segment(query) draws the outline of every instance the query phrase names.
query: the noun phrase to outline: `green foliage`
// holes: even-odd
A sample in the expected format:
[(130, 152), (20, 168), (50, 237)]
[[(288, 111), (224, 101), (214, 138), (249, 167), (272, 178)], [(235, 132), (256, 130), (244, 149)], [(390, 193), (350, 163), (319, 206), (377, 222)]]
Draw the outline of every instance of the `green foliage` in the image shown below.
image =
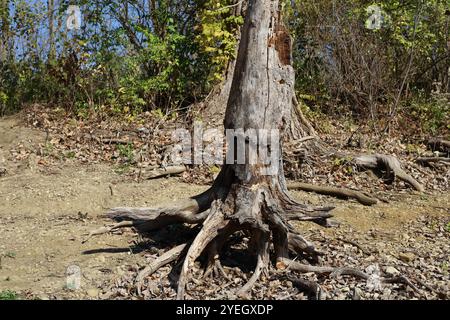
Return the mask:
[(196, 40), (202, 53), (208, 56), (211, 64), (208, 82), (215, 82), (221, 79), (223, 71), (230, 59), (234, 58), (237, 46), (236, 35), (237, 28), (243, 24), (243, 16), (236, 16), (232, 14), (232, 1), (226, 0), (208, 0), (200, 14), (200, 31), (196, 38)]
[[(303, 94), (315, 97), (314, 104), (319, 104), (325, 113), (334, 112), (342, 114), (342, 110), (349, 110), (359, 118), (371, 116), (372, 121), (378, 116), (385, 114), (387, 109), (395, 103), (399, 90), (403, 87), (401, 102), (408, 104), (421, 90), (429, 97), (433, 89), (433, 83), (438, 82), (445, 88), (449, 89), (449, 80), (447, 74), (449, 66), (447, 43), (450, 19), (446, 12), (448, 8), (448, 1), (437, 0), (425, 1), (409, 1), (385, 0), (374, 2), (363, 0), (344, 1), (340, 2), (321, 0), (285, 1), (285, 19), (294, 37), (294, 65), (297, 72), (296, 89)], [(372, 15), (366, 9), (371, 5), (378, 5), (381, 10), (381, 29), (367, 29), (366, 22)], [(437, 122), (441, 121), (440, 111), (442, 103), (429, 101), (426, 107), (434, 110), (429, 112), (436, 115)], [(437, 128), (439, 123), (431, 123), (430, 127)]]
[(423, 131), (435, 134), (441, 129), (450, 129), (449, 99), (449, 95), (433, 92), (430, 97), (426, 96), (425, 92), (422, 90), (414, 95), (408, 106), (404, 107), (409, 111), (407, 113), (420, 124)]
[(14, 252), (8, 252), (4, 254), (4, 256), (10, 258), (14, 258), (16, 257), (16, 253)]
[(0, 300), (17, 300), (18, 298), (18, 294), (15, 292), (11, 290), (0, 291)]
[(134, 151), (133, 144), (129, 143), (126, 145), (120, 145), (120, 143), (117, 147), (120, 156), (126, 159), (126, 162), (130, 163), (134, 161)]
[[(66, 30), (63, 25), (68, 2), (62, 2), (58, 5), (54, 24), (60, 23), (52, 38), (45, 32), (49, 24), (47, 2), (43, 0), (28, 2), (21, 0), (9, 0), (16, 6), (14, 12), (0, 15), (0, 22), (4, 20), (11, 22), (16, 32), (8, 34), (10, 43), (20, 42), (20, 52), (11, 50), (11, 59), (0, 65), (1, 70), (0, 113), (6, 113), (18, 108), (23, 104), (40, 103), (62, 106), (84, 119), (94, 112), (105, 112), (131, 119), (144, 110), (162, 109), (167, 114), (170, 110), (182, 109), (205, 96), (219, 79), (235, 50), (237, 26), (242, 22), (242, 17), (235, 17), (228, 6), (233, 2), (229, 0), (211, 1), (166, 0), (146, 1), (117, 1), (109, 0), (79, 1), (83, 17), (81, 30), (76, 32)], [(41, 43), (52, 40), (51, 44), (41, 47)], [(57, 47), (56, 53), (51, 51), (51, 47)]]
[[(235, 13), (237, 0), (125, 0), (77, 0), (83, 15), (81, 30), (71, 32), (65, 28), (67, 1), (58, 2), (51, 20), (47, 1), (5, 0), (0, 4), (0, 115), (16, 111), (24, 105), (38, 103), (64, 108), (81, 118), (88, 118), (94, 113), (107, 113), (132, 122), (141, 111), (156, 111), (155, 116), (177, 115), (190, 105), (204, 98), (221, 79), (229, 62), (236, 55), (237, 39), (236, 35), (244, 19)], [(318, 0), (283, 0), (284, 19), (294, 39), (293, 48), (294, 67), (296, 71), (296, 90), (304, 103), (310, 106), (310, 116), (324, 115), (328, 113), (349, 114), (373, 123), (385, 116), (396, 103), (398, 92), (403, 88), (399, 106), (400, 111), (414, 114), (419, 119), (423, 119), (424, 130), (435, 132), (446, 127), (449, 82), (448, 35), (450, 19), (447, 13), (449, 1), (437, 0), (381, 0), (376, 2), (365, 0), (338, 1)], [(371, 4), (381, 7), (381, 29), (368, 29), (366, 23), (371, 16), (367, 9)], [(440, 83), (442, 93), (433, 95), (434, 83)], [(53, 21), (54, 31), (49, 33), (50, 21)]]

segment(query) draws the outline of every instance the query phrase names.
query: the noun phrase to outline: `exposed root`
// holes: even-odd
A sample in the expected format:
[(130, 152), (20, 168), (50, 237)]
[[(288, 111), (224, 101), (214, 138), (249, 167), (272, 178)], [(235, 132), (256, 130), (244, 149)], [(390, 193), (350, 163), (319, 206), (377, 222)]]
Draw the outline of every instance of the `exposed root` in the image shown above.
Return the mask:
[[(348, 275), (367, 280), (370, 278), (370, 275), (360, 270), (352, 268), (346, 267), (342, 267), (316, 266), (308, 265), (304, 264), (288, 259), (284, 259), (283, 262), (286, 266), (286, 270), (290, 270), (299, 272), (304, 273), (308, 273), (310, 272), (320, 274), (329, 274), (334, 277), (337, 277), (343, 275)], [(395, 277), (380, 277), (379, 280), (382, 283), (399, 283), (404, 284), (409, 286), (416, 292), (420, 292), (416, 286), (407, 278), (403, 276), (399, 276)]]
[(320, 194), (328, 195), (346, 199), (350, 198), (354, 198), (359, 202), (364, 205), (370, 206), (379, 203), (377, 199), (370, 197), (358, 191), (342, 188), (338, 188), (323, 186), (319, 186), (311, 184), (306, 183), (294, 182), (296, 183), (291, 183), (287, 185), (288, 190), (294, 190), (298, 189), (309, 192), (314, 192)]
[(218, 203), (213, 203), (211, 210), (213, 210), (205, 221), (202, 228), (194, 240), (189, 249), (185, 258), (178, 282), (177, 299), (184, 299), (186, 286), (188, 280), (189, 272), (194, 266), (195, 261), (206, 247), (218, 234), (219, 230), (225, 227), (230, 222), (224, 220), (224, 215), (218, 208)]
[(230, 280), (223, 267), (219, 259), (219, 255), (215, 255), (212, 261), (209, 265), (203, 276), (205, 278), (210, 277), (214, 277), (223, 276), (225, 279)]
[(93, 236), (105, 234), (110, 232), (116, 229), (118, 229), (126, 227), (135, 227), (139, 225), (139, 221), (123, 221), (121, 222), (113, 225), (109, 227), (102, 227), (97, 229), (90, 232), (84, 240), (82, 240), (82, 243), (85, 243), (90, 240)]
[(285, 279), (292, 282), (292, 283), (296, 288), (302, 292), (306, 293), (310, 299), (315, 300), (319, 300), (320, 298), (321, 287), (315, 282), (304, 279), (303, 279), (286, 274), (281, 275), (283, 276), (277, 278)]
[[(141, 295), (141, 288), (145, 279), (161, 267), (183, 257), (180, 276), (178, 280), (177, 299), (184, 299), (186, 295), (186, 287), (195, 268), (195, 262), (203, 253), (207, 254), (204, 277), (221, 275), (228, 278), (220, 262), (220, 252), (229, 237), (237, 231), (241, 230), (250, 234), (249, 250), (253, 249), (257, 259), (255, 271), (248, 281), (236, 294), (241, 298), (247, 298), (250, 291), (261, 276), (268, 275), (270, 264), (270, 252), (272, 243), (276, 269), (288, 271), (311, 272), (335, 276), (342, 275), (349, 275), (368, 280), (370, 275), (356, 269), (327, 267), (302, 264), (289, 258), (290, 253), (316, 263), (323, 253), (316, 249), (313, 244), (297, 233), (291, 225), (289, 220), (310, 221), (325, 226), (329, 225), (332, 207), (310, 207), (298, 203), (289, 197), (283, 180), (270, 180), (248, 186), (240, 183), (228, 183), (236, 178), (232, 176), (225, 179), (223, 176), (206, 192), (196, 197), (173, 204), (165, 208), (115, 208), (108, 215), (117, 220), (125, 220), (113, 226), (92, 231), (90, 236), (106, 233), (122, 227), (133, 227), (140, 231), (149, 231), (175, 223), (203, 224), (201, 229), (190, 245), (182, 244), (171, 249), (156, 259), (140, 272), (136, 280), (137, 292)], [(306, 281), (298, 280), (297, 285), (309, 292), (311, 297), (317, 296), (319, 287)], [(382, 283), (404, 283), (417, 291), (416, 287), (405, 277), (379, 278)], [(219, 181), (223, 185), (218, 188)]]
[(439, 137), (434, 137), (436, 138), (430, 138), (426, 143), (429, 148), (433, 151), (438, 151), (443, 152), (448, 154), (450, 151), (450, 141), (444, 139)]
[(221, 275), (228, 280), (230, 279), (223, 268), (219, 258), (219, 254), (223, 246), (230, 236), (239, 229), (234, 223), (229, 223), (226, 228), (222, 229), (213, 241), (211, 241), (207, 248), (207, 253), (208, 253), (206, 265), (204, 275), (205, 278), (211, 276), (217, 276)]
[(412, 177), (403, 170), (400, 163), (396, 157), (389, 155), (377, 154), (372, 155), (361, 155), (354, 158), (355, 163), (359, 166), (368, 169), (375, 169), (382, 168), (395, 177), (397, 177), (401, 180), (406, 182), (412, 186), (418, 191), (422, 192), (425, 190), (423, 186)]
[(140, 272), (136, 278), (136, 284), (137, 290), (139, 295), (141, 295), (141, 289), (145, 278), (149, 276), (155, 272), (160, 268), (176, 260), (180, 257), (182, 253), (187, 247), (187, 243), (184, 243), (173, 248), (163, 254), (159, 257), (153, 261)]
[(316, 249), (313, 243), (310, 242), (300, 235), (299, 234), (290, 232), (288, 235), (288, 243), (289, 249), (298, 255), (304, 253), (305, 253), (317, 261), (318, 257), (324, 255), (324, 253)]
[(431, 166), (429, 165), (433, 163), (436, 164), (442, 164), (446, 165), (450, 164), (450, 158), (442, 157), (421, 157), (416, 159), (416, 162), (422, 165), (424, 165)]
[(184, 166), (169, 166), (171, 167), (160, 168), (152, 170), (144, 174), (143, 173), (143, 178), (146, 179), (154, 179), (164, 177), (169, 175), (173, 175), (180, 174), (186, 171), (186, 167)]
[(267, 270), (269, 263), (269, 234), (259, 230), (253, 235), (258, 239), (255, 242), (259, 244), (257, 255), (257, 264), (255, 270), (253, 274), (246, 284), (237, 292), (237, 296), (241, 298), (246, 298), (248, 293), (253, 287), (263, 272), (267, 275)]

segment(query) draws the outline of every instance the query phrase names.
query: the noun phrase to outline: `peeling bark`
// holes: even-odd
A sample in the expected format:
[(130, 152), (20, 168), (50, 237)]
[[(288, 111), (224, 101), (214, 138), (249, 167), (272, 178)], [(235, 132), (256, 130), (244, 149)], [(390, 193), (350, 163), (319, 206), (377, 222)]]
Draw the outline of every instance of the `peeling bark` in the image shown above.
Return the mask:
[[(330, 226), (331, 207), (311, 207), (294, 201), (288, 193), (283, 168), (281, 141), (246, 139), (244, 146), (245, 160), (242, 164), (230, 155), (231, 163), (224, 164), (212, 187), (201, 195), (161, 208), (120, 208), (112, 209), (109, 216), (126, 224), (118, 226), (133, 226), (142, 231), (153, 230), (174, 223), (200, 224), (201, 228), (187, 249), (178, 283), (177, 298), (184, 299), (196, 260), (204, 253), (208, 254), (208, 265), (219, 268), (220, 248), (232, 233), (242, 230), (250, 235), (256, 255), (256, 269), (246, 285), (236, 294), (245, 298), (261, 275), (267, 275), (270, 265), (270, 254), (274, 257), (276, 269), (292, 268), (301, 271), (308, 270), (321, 273), (333, 273), (337, 268), (306, 266), (293, 262), (289, 256), (290, 252), (316, 259), (321, 253), (311, 243), (298, 234), (290, 223), (291, 220), (314, 222), (322, 226)], [(291, 125), (294, 97), (294, 72), (290, 50), (290, 38), (282, 24), (279, 0), (250, 0), (243, 29), (224, 121), (224, 129), (262, 130), (279, 130), (282, 139)], [(276, 172), (269, 174), (263, 171), (271, 166), (257, 156), (254, 163), (248, 154), (252, 152), (260, 157), (260, 146), (276, 154)], [(139, 281), (149, 272), (154, 272), (154, 266), (163, 265), (181, 254), (185, 247), (178, 246), (143, 271)], [(227, 155), (235, 154), (235, 146), (229, 144)], [(340, 273), (349, 273), (348, 269), (339, 269)]]

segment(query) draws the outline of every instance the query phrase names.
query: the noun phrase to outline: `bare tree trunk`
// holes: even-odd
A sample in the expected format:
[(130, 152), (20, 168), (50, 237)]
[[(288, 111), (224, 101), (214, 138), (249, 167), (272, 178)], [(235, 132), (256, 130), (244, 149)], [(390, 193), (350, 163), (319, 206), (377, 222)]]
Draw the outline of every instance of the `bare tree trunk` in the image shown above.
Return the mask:
[(1, 32), (0, 37), (0, 62), (4, 62), (8, 60), (12, 55), (10, 43), (10, 28), (9, 5), (9, 0), (0, 0), (0, 28)]
[(49, 34), (48, 38), (49, 44), (48, 61), (52, 61), (55, 58), (56, 54), (55, 40), (54, 33), (55, 32), (54, 27), (54, 18), (55, 4), (54, 0), (48, 0), (47, 2), (48, 18), (48, 25), (49, 31), (48, 29)]
[[(174, 223), (202, 224), (202, 227), (191, 243), (173, 248), (156, 260), (138, 276), (138, 289), (145, 276), (182, 255), (183, 251), (187, 248), (178, 283), (177, 299), (185, 299), (185, 290), (196, 261), (204, 251), (207, 255), (206, 275), (212, 269), (221, 269), (219, 257), (220, 251), (230, 235), (238, 231), (245, 231), (250, 237), (249, 251), (256, 254), (256, 269), (246, 284), (236, 294), (245, 298), (260, 276), (268, 275), (272, 243), (276, 268), (310, 272), (348, 274), (367, 279), (368, 275), (356, 270), (346, 268), (318, 267), (302, 264), (289, 259), (289, 251), (317, 260), (320, 254), (311, 243), (297, 233), (289, 221), (293, 220), (314, 222), (323, 226), (329, 226), (328, 222), (330, 207), (315, 208), (297, 203), (288, 194), (282, 166), (282, 144), (278, 136), (274, 139), (264, 139), (264, 132), (280, 132), (282, 136), (290, 125), (292, 105), (294, 98), (294, 71), (291, 64), (291, 45), (289, 36), (282, 24), (278, 0), (249, 0), (248, 7), (225, 116), (224, 125), (226, 129), (241, 130), (247, 134), (237, 134), (235, 138), (242, 143), (236, 144), (234, 138), (228, 141), (227, 160), (212, 187), (201, 195), (160, 208), (114, 208), (108, 215), (117, 220), (125, 220), (114, 226), (93, 231), (91, 235), (101, 234), (122, 227), (132, 226), (141, 231), (152, 230)], [(264, 161), (266, 149), (272, 155), (277, 155), (270, 164)], [(275, 166), (275, 171), (269, 170)]]

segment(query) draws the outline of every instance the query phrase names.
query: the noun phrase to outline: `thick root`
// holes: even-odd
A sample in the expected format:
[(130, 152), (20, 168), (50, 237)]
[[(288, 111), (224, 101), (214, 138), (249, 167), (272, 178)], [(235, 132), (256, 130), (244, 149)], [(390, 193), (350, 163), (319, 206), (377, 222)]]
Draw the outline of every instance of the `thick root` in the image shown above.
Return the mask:
[[(309, 272), (320, 274), (329, 274), (334, 277), (337, 277), (343, 275), (347, 275), (366, 280), (370, 279), (370, 275), (360, 270), (352, 268), (346, 267), (341, 267), (317, 266), (308, 265), (304, 264), (288, 259), (283, 259), (282, 262), (286, 266), (285, 270), (289, 270), (296, 271), (302, 273), (311, 273)], [(395, 277), (380, 277), (379, 280), (382, 283), (397, 283), (404, 284), (409, 286), (416, 292), (420, 292), (416, 286), (407, 278), (404, 276), (399, 276)]]
[(141, 295), (141, 289), (145, 278), (149, 276), (155, 272), (160, 268), (176, 260), (181, 256), (183, 251), (187, 248), (187, 243), (177, 246), (166, 252), (156, 259), (150, 264), (141, 271), (136, 278), (136, 284), (137, 290), (139, 295)]
[(287, 185), (289, 190), (297, 190), (297, 189), (309, 192), (315, 192), (315, 193), (327, 195), (345, 199), (352, 198), (356, 199), (358, 202), (364, 205), (370, 206), (378, 203), (377, 199), (370, 197), (358, 191), (342, 188), (338, 188), (323, 186), (319, 186), (305, 183), (295, 182), (296, 183), (291, 183)]
[(218, 205), (213, 202), (212, 212), (205, 221), (202, 228), (194, 240), (189, 249), (185, 258), (178, 282), (177, 299), (179, 300), (184, 299), (186, 285), (188, 280), (189, 272), (193, 268), (195, 260), (196, 260), (207, 246), (218, 234), (219, 230), (225, 227), (229, 222), (224, 220), (224, 216), (222, 212), (217, 209)]
[(255, 270), (253, 274), (246, 284), (237, 292), (237, 296), (241, 298), (247, 298), (247, 294), (253, 287), (263, 272), (267, 275), (267, 273), (269, 262), (269, 234), (258, 230), (255, 232), (254, 236), (258, 240), (255, 242), (259, 244), (257, 255), (257, 264)]
[[(291, 225), (289, 220), (310, 221), (328, 227), (331, 207), (319, 207), (313, 208), (299, 204), (288, 196), (284, 184), (263, 182), (248, 186), (238, 183), (225, 185), (219, 189), (216, 184), (209, 190), (198, 196), (172, 205), (166, 208), (123, 208), (113, 209), (108, 215), (117, 220), (126, 220), (108, 228), (104, 228), (91, 232), (90, 236), (101, 234), (123, 227), (133, 227), (140, 231), (149, 231), (174, 223), (202, 224), (201, 229), (190, 245), (186, 243), (174, 247), (155, 260), (140, 272), (135, 281), (139, 295), (144, 281), (147, 277), (163, 266), (184, 257), (178, 282), (177, 299), (184, 299), (186, 295), (186, 288), (195, 266), (195, 262), (203, 253), (207, 254), (205, 276), (227, 276), (219, 260), (221, 249), (232, 234), (240, 230), (245, 231), (251, 235), (249, 249), (254, 249), (257, 261), (255, 271), (248, 281), (236, 294), (241, 298), (248, 298), (249, 292), (262, 275), (267, 276), (269, 272), (271, 244), (273, 244), (274, 261), (277, 269), (286, 271), (311, 272), (336, 276), (341, 275), (349, 275), (368, 280), (369, 275), (356, 269), (318, 266), (303, 264), (289, 258), (290, 253), (316, 263), (323, 253), (316, 249), (313, 244), (297, 233)], [(406, 277), (397, 277), (395, 278), (381, 278), (382, 283), (403, 283), (417, 289)], [(299, 284), (308, 289), (311, 296), (316, 296), (319, 287), (301, 280)]]

